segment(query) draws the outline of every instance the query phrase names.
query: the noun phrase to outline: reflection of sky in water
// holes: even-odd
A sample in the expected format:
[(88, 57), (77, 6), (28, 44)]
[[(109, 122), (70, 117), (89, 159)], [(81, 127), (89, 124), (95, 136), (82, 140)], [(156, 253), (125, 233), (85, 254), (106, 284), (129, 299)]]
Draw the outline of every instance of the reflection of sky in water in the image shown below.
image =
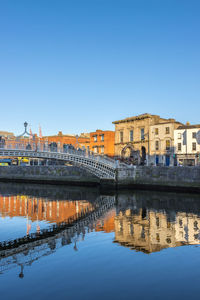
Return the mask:
[(0, 241), (3, 241), (17, 238), (25, 236), (27, 234), (27, 230), (29, 230), (29, 233), (37, 232), (38, 226), (42, 229), (49, 227), (49, 223), (47, 222), (41, 221), (37, 221), (33, 222), (24, 217), (11, 217), (13, 218), (7, 217), (3, 217), (3, 219), (0, 215)]
[(59, 223), (67, 221), (70, 217), (74, 216), (78, 213), (85, 212), (88, 210), (93, 210), (93, 206), (88, 202), (84, 200), (79, 201), (57, 200), (49, 200), (41, 198), (32, 197), (23, 195), (24, 196), (17, 195), (15, 196), (0, 196), (0, 226), (1, 230), (0, 235), (0, 242), (3, 241), (18, 238), (35, 232), (39, 232), (40, 230)]
[(19, 265), (0, 276), (0, 284), (1, 297), (6, 300), (15, 299), (66, 299), (83, 300), (104, 299), (166, 299), (197, 299), (200, 291), (199, 281), (200, 273), (200, 251), (199, 247), (191, 246), (173, 248), (147, 255), (141, 252), (132, 251), (113, 242), (114, 238), (114, 233), (91, 232), (85, 235), (85, 240), (77, 243), (77, 251), (74, 250), (74, 243), (62, 247), (32, 264), (24, 268), (24, 278), (20, 280), (19, 275), (21, 268)]
[[(190, 195), (177, 197), (163, 193), (151, 202), (151, 193), (142, 194), (138, 192), (137, 196), (133, 193), (130, 198), (125, 195), (118, 195), (118, 201), (116, 206), (106, 210), (103, 216), (99, 217), (94, 226), (87, 225), (81, 232), (72, 235), (70, 239), (59, 235), (56, 239), (48, 239), (42, 244), (35, 248), (31, 247), (5, 259), (0, 258), (0, 273), (2, 263), (5, 262), (5, 269), (0, 276), (0, 291), (2, 299), (55, 299), (73, 299), (77, 300), (104, 299), (193, 299), (197, 299), (200, 292), (199, 280), (200, 274), (200, 249), (199, 244), (200, 216), (199, 212), (200, 204), (198, 196), (194, 197)], [(26, 235), (27, 227), (27, 217), (4, 217), (4, 218), (0, 217), (0, 240), (15, 238)], [(46, 221), (32, 221), (28, 220), (31, 225), (31, 232), (36, 232), (38, 223), (41, 229), (52, 225)], [(79, 207), (77, 202), (75, 208), (83, 209), (88, 203), (82, 203)], [(49, 206), (56, 210), (59, 206), (56, 201), (56, 205)], [(52, 217), (58, 214), (52, 210)], [(60, 210), (59, 216), (63, 217)]]

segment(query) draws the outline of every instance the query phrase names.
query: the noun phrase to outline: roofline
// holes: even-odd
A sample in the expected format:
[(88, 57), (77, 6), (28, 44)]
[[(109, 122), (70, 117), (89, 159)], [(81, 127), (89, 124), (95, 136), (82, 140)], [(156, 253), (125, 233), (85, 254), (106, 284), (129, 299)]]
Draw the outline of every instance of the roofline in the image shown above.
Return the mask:
[[(76, 136), (74, 135), (65, 135), (61, 134), (63, 135), (59, 135), (45, 136), (41, 137), (43, 138), (47, 138), (60, 137), (60, 138), (65, 137), (76, 138)], [(89, 137), (86, 137), (78, 136), (78, 138), (89, 139)]]
[(160, 116), (158, 115), (154, 115), (147, 113), (143, 114), (140, 115), (131, 117), (116, 121), (113, 121), (112, 124), (117, 124), (127, 122), (138, 120), (149, 118), (153, 117), (157, 117), (160, 118)]
[(163, 122), (159, 123), (156, 123), (149, 126), (155, 126), (167, 124), (178, 124), (182, 126), (183, 125), (185, 125), (183, 123), (176, 121), (169, 121), (165, 122), (161, 123)]
[(196, 129), (200, 128), (200, 124), (195, 124), (197, 125), (193, 124), (195, 125), (183, 125), (179, 126), (176, 130), (187, 129), (195, 129), (196, 127)]

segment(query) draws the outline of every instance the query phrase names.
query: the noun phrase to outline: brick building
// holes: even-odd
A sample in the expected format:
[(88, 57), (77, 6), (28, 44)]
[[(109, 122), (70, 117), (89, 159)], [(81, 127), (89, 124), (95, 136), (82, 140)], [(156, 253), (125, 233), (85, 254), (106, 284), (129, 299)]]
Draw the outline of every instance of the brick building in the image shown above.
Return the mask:
[(63, 134), (60, 130), (57, 135), (47, 136), (42, 137), (42, 139), (43, 141), (48, 143), (49, 146), (52, 143), (56, 143), (58, 148), (60, 147), (63, 148), (63, 145), (71, 145), (76, 148), (79, 148), (89, 150), (90, 148), (90, 139), (89, 134), (84, 134), (84, 133), (78, 136), (79, 135), (75, 135)]
[(114, 147), (115, 133), (114, 131), (110, 131), (96, 130), (95, 132), (91, 132), (90, 135), (90, 151), (92, 151), (97, 154), (107, 155), (111, 157), (115, 156), (114, 155)]

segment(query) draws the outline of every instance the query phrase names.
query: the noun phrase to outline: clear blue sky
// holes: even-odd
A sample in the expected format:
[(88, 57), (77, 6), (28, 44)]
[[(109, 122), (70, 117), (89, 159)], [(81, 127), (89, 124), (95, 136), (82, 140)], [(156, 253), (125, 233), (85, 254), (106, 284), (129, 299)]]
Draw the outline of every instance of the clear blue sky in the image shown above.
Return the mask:
[(0, 0), (0, 97), (1, 105), (0, 130), (7, 130), (21, 134), (25, 120), (32, 125), (32, 132), (37, 132), (40, 123), (44, 135), (53, 134), (61, 130), (65, 133), (76, 133), (93, 131), (97, 129), (114, 129), (112, 121), (147, 112), (165, 117), (173, 117), (182, 122), (200, 123), (200, 0), (195, 0), (57, 0)]

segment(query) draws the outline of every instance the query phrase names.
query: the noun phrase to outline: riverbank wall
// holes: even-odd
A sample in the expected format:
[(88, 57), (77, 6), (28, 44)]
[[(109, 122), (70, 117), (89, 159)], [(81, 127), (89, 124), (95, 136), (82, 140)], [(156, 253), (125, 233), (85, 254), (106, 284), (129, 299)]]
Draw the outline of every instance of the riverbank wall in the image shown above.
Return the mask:
[(43, 184), (41, 183), (50, 184), (75, 185), (90, 186), (94, 186), (99, 185), (100, 179), (95, 176), (86, 170), (82, 168), (75, 166), (57, 166), (8, 166), (4, 167), (4, 166), (0, 167), (0, 181), (13, 182), (25, 182)]
[(85, 169), (75, 166), (7, 166), (5, 167), (0, 167), (0, 181), (9, 182), (24, 182), (42, 184), (55, 184), (68, 185), (91, 186), (99, 186), (103, 189), (111, 190), (120, 189), (162, 190), (169, 191), (175, 191), (200, 192), (200, 167), (160, 167), (135, 166), (123, 168), (118, 168), (116, 171), (116, 180), (100, 179)]
[(117, 170), (116, 179), (118, 188), (132, 188), (130, 187), (141, 189), (164, 190), (176, 190), (185, 191), (183, 190), (191, 191), (200, 192), (200, 167), (176, 167), (140, 166), (133, 166), (128, 168), (122, 168)]

